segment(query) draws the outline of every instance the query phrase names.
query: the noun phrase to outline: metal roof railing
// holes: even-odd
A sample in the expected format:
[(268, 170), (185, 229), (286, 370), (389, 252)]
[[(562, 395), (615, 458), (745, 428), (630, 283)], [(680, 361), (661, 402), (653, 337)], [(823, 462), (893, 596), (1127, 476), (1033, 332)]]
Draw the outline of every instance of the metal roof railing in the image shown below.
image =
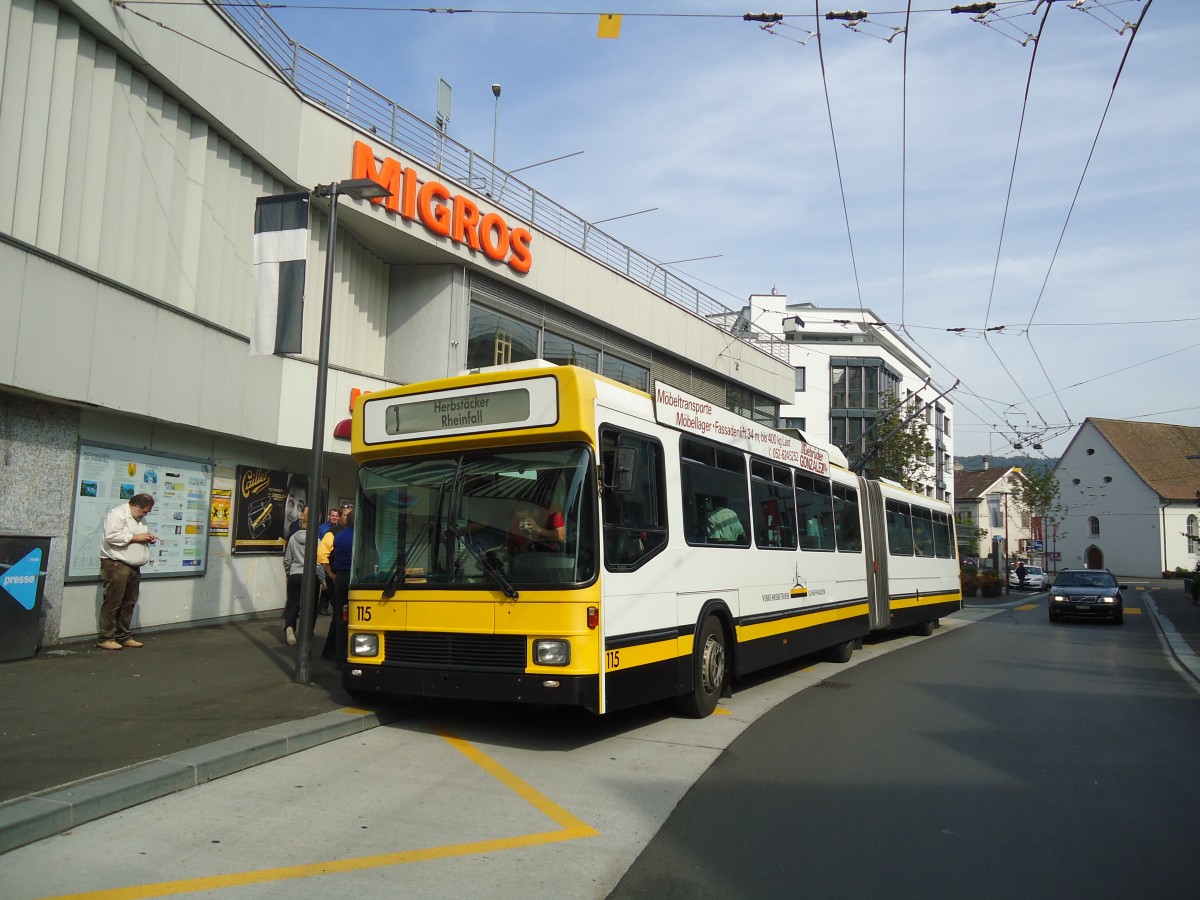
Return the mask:
[(264, 55), (302, 95), (377, 136), (379, 140), (472, 190), (489, 196), (490, 200), (528, 223), (688, 311), (713, 322), (742, 341), (784, 362), (788, 361), (788, 345), (771, 333), (755, 329), (736, 335), (718, 319), (728, 317), (731, 309), (669, 271), (665, 265), (637, 252), (460, 143), (289, 37), (269, 14), (268, 7), (239, 0), (210, 0)]

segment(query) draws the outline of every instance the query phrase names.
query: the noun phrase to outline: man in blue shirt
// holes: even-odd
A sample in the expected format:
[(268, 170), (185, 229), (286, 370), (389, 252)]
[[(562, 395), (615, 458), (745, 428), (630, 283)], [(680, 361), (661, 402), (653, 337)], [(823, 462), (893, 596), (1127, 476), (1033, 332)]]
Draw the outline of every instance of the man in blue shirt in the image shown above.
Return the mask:
[(335, 660), (338, 669), (347, 656), (347, 627), (344, 617), (348, 599), (353, 543), (354, 512), (352, 507), (344, 507), (341, 514), (342, 530), (334, 535), (329, 562), (326, 566), (327, 582), (332, 578), (333, 592), (333, 606), (331, 620), (322, 654), (323, 658)]

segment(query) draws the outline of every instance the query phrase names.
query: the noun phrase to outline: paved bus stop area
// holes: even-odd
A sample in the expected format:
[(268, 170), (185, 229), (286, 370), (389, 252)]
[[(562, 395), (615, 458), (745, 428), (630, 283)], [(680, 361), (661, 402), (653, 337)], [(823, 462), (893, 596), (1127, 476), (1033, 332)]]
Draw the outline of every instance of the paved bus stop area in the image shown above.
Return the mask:
[[(0, 760), (0, 852), (157, 797), (420, 712), (420, 704), (397, 703), (358, 708), (340, 686), (340, 672), (318, 656), (328, 618), (318, 620), (311, 685), (294, 683), (295, 649), (283, 643), (281, 620), (273, 617), (216, 625), (139, 633), (146, 647), (115, 652), (99, 650), (89, 641), (42, 649), (36, 658), (0, 664)], [(1194, 605), (1179, 581), (1121, 578), (1128, 586), (1126, 608), (1141, 608), (1156, 620), (1167, 654), (1185, 674), (1200, 683), (1200, 605)], [(970, 611), (1035, 602), (1038, 595), (1013, 593), (992, 599), (971, 598), (965, 605)]]

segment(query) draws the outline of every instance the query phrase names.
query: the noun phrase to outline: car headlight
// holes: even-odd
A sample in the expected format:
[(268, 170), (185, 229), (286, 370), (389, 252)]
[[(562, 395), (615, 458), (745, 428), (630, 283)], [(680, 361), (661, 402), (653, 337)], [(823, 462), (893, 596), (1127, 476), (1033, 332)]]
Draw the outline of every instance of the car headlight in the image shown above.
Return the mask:
[(350, 655), (364, 657), (373, 657), (379, 655), (379, 637), (377, 634), (365, 633), (357, 633), (352, 636)]
[(1102, 597), (1102, 602), (1109, 604), (1115, 603), (1116, 601), (1114, 597)]
[(538, 665), (551, 666), (565, 666), (570, 664), (571, 654), (569, 641), (554, 639), (534, 640), (533, 651), (534, 663)]

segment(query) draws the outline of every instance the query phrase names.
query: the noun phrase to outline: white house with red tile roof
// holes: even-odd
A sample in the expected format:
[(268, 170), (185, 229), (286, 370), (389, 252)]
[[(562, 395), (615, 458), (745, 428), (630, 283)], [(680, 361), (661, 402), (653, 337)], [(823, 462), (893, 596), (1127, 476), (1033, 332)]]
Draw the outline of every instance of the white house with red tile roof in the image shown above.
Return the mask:
[(1179, 568), (1192, 571), (1200, 557), (1200, 428), (1159, 423), (1086, 418), (1052, 472), (1059, 483), (1062, 512), (1046, 535), (1047, 545), (1061, 554), (1060, 568), (1107, 568), (1120, 575), (1150, 577)]

